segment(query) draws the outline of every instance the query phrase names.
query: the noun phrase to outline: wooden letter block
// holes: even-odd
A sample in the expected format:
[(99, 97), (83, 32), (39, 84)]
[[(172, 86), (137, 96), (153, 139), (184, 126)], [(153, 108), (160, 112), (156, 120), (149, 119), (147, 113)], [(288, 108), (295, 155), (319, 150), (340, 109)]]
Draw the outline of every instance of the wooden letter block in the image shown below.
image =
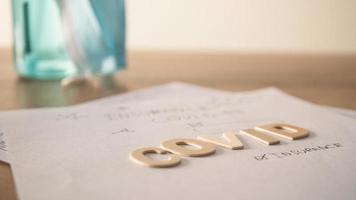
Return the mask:
[(243, 145), (242, 143), (234, 132), (226, 132), (222, 134), (222, 137), (220, 137), (209, 135), (203, 135), (196, 137), (200, 140), (202, 140), (216, 145), (221, 146), (225, 148), (232, 149), (232, 150), (243, 149)]
[[(166, 150), (178, 155), (193, 157), (196, 157), (209, 155), (215, 153), (216, 150), (213, 144), (212, 144), (195, 139), (183, 138), (180, 138), (176, 139), (172, 139), (165, 141), (161, 143), (161, 147)], [(191, 146), (196, 148), (191, 148), (185, 147), (185, 144)]]
[(303, 128), (292, 125), (279, 123), (273, 123), (275, 124), (270, 124), (259, 126), (258, 125), (255, 129), (276, 135), (290, 140), (294, 140), (306, 137), (309, 135), (308, 130), (307, 130)]
[(279, 144), (280, 142), (280, 141), (272, 137), (265, 134), (254, 129), (244, 129), (246, 130), (241, 130), (240, 132), (246, 135), (263, 143), (268, 145)]
[(147, 156), (147, 154), (165, 154), (169, 153), (169, 152), (160, 148), (154, 147), (144, 147), (146, 148), (141, 148), (133, 151), (130, 155), (131, 160), (141, 165), (149, 167), (160, 168), (172, 167), (177, 165), (181, 163), (181, 158), (178, 156), (171, 154), (167, 160), (155, 160)]

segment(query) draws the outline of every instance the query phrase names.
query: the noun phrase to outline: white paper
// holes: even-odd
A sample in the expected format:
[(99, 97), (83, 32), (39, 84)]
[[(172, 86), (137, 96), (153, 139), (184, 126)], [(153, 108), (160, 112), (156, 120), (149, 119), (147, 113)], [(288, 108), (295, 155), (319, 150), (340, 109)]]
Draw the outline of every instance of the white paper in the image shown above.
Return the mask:
[[(78, 105), (79, 106), (118, 106), (122, 103), (127, 103), (135, 101), (150, 100), (154, 100), (158, 98), (179, 98), (183, 96), (189, 96), (202, 97), (223, 95), (232, 94), (242, 94), (245, 92), (236, 92), (238, 93), (224, 91), (195, 85), (182, 82), (173, 82), (149, 88), (142, 89), (135, 91), (118, 95), (113, 96), (100, 99), (92, 101)], [(356, 119), (356, 110), (347, 109), (330, 106), (322, 106), (329, 110), (342, 115)]]
[[(210, 97), (229, 94), (228, 92), (217, 90), (207, 88), (185, 83), (179, 82), (173, 82), (166, 84), (162, 85), (145, 89), (138, 90), (132, 92), (105, 98), (77, 105), (72, 107), (91, 106), (106, 106), (117, 107), (124, 103), (130, 103), (138, 101), (149, 100), (155, 100), (159, 98), (178, 98), (183, 96), (187, 96), (204, 97), (210, 96)], [(7, 155), (7, 147), (3, 136), (4, 132), (0, 132), (0, 161), (10, 163)], [(356, 119), (356, 111), (340, 108), (325, 106), (325, 108), (337, 113)], [(235, 93), (230, 93), (231, 94)]]
[(85, 103), (78, 105), (79, 106), (118, 106), (123, 103), (129, 103), (134, 101), (153, 100), (160, 98), (180, 98), (186, 96), (195, 97), (199, 98), (207, 96), (216, 96), (222, 94), (228, 94), (229, 92), (222, 91), (208, 88), (186, 83), (180, 82), (173, 82), (165, 84), (149, 88), (142, 89), (122, 94), (104, 98)]
[[(190, 84), (179, 82), (174, 82), (162, 85), (145, 89), (138, 90), (132, 92), (105, 98), (77, 105), (79, 107), (84, 106), (107, 106), (116, 107), (123, 103), (127, 103), (146, 100), (155, 100), (158, 98), (178, 98), (184, 96), (206, 97), (209, 96), (211, 97), (219, 95), (225, 95), (230, 93), (228, 92), (211, 89)], [(10, 163), (7, 155), (7, 147), (3, 136), (4, 132), (0, 132), (0, 161)], [(356, 111), (340, 108), (325, 106), (325, 108), (342, 115), (356, 119)]]
[(7, 154), (7, 148), (4, 138), (4, 133), (1, 129), (0, 132), (0, 161), (7, 162), (9, 162)]
[[(221, 91), (211, 89), (180, 82), (173, 82), (158, 86), (139, 90), (128, 93), (112, 96), (73, 106), (69, 108), (82, 107), (100, 107), (100, 108), (104, 106), (112, 108), (120, 108), (120, 105), (124, 103), (131, 103), (139, 101), (150, 101), (155, 100), (159, 98), (178, 98), (182, 96), (187, 96), (201, 98), (209, 95), (210, 97), (226, 93)], [(0, 131), (0, 161), (10, 163), (7, 155), (7, 147), (4, 138), (4, 133)], [(43, 110), (41, 109), (35, 109), (38, 110)]]
[[(12, 166), (19, 195), (21, 200), (63, 199), (219, 199), (353, 199), (356, 194), (354, 187), (356, 183), (355, 137), (356, 125), (353, 119), (337, 115), (311, 104), (289, 97), (274, 89), (270, 89), (241, 95), (229, 95), (195, 100), (190, 98), (138, 102), (134, 104), (126, 104), (117, 109), (80, 108), (75, 110), (65, 108), (40, 111), (10, 112), (0, 115), (0, 125), (4, 130), (9, 143)], [(186, 158), (180, 166), (169, 169), (152, 169), (139, 166), (127, 159), (131, 150), (147, 146), (158, 146), (161, 141), (171, 138), (194, 137), (200, 134), (218, 134), (226, 130), (239, 130), (270, 122), (285, 122), (307, 128), (311, 131), (311, 135), (304, 139), (290, 142), (283, 140), (282, 144), (274, 146), (264, 146), (242, 135), (238, 134), (245, 145), (245, 149), (232, 151), (219, 148), (215, 155), (202, 158)], [(310, 150), (325, 145), (336, 147), (325, 150)], [(285, 155), (298, 150), (299, 154)]]
[(325, 108), (337, 113), (348, 117), (356, 119), (356, 111), (354, 110), (342, 108), (328, 106), (324, 106)]

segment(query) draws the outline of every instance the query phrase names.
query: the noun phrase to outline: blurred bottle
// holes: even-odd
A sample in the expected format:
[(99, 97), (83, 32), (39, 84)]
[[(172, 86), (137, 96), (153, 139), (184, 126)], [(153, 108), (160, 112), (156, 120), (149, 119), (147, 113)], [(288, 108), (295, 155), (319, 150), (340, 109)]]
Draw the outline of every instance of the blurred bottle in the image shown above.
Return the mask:
[(14, 52), (16, 68), (20, 76), (39, 79), (61, 79), (66, 77), (79, 76), (86, 74), (97, 74), (102, 75), (109, 74), (118, 69), (123, 69), (125, 65), (125, 25), (124, 0), (27, 0), (13, 0), (14, 45)]

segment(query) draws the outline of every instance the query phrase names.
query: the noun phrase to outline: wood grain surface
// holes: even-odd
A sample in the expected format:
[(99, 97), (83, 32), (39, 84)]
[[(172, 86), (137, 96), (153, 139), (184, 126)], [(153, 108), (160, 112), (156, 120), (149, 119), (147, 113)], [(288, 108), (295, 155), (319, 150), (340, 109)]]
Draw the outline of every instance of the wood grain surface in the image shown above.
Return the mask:
[[(213, 52), (208, 53), (188, 52), (128, 52), (128, 69), (110, 77), (102, 78), (103, 87), (97, 90), (86, 84), (75, 84), (63, 90), (58, 81), (40, 81), (18, 78), (14, 69), (10, 49), (0, 49), (0, 110), (10, 110), (39, 107), (47, 107), (71, 105), (110, 95), (118, 94), (153, 86), (173, 81), (182, 81), (208, 87), (230, 91), (242, 91), (271, 86), (275, 86), (293, 95), (315, 103), (346, 108), (356, 109), (356, 54), (343, 55), (297, 54), (252, 54)], [(16, 196), (14, 182), (9, 164), (0, 162), (0, 200), (15, 200)]]

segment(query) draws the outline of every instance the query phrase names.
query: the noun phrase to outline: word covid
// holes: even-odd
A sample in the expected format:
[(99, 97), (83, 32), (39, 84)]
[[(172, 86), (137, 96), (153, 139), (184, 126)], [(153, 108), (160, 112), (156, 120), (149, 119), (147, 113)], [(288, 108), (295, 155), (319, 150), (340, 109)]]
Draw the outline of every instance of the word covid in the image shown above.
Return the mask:
[[(200, 135), (196, 138), (176, 138), (163, 141), (159, 147), (146, 147), (137, 149), (131, 152), (130, 157), (134, 162), (147, 167), (161, 168), (177, 166), (181, 163), (183, 157), (195, 157), (208, 156), (214, 154), (216, 150), (216, 146), (233, 150), (243, 149), (245, 147), (238, 137), (234, 132), (226, 132), (221, 135), (223, 136), (204, 135)], [(240, 130), (240, 133), (245, 135), (266, 145), (272, 145), (279, 144), (281, 141), (271, 136), (272, 135), (278, 136), (290, 140), (295, 140), (309, 136), (309, 131), (303, 128), (288, 124), (280, 123), (274, 123), (272, 124), (263, 125), (248, 129)], [(148, 154), (167, 154), (168, 158), (164, 160), (154, 158)], [(187, 146), (190, 146), (194, 148), (188, 148)]]

